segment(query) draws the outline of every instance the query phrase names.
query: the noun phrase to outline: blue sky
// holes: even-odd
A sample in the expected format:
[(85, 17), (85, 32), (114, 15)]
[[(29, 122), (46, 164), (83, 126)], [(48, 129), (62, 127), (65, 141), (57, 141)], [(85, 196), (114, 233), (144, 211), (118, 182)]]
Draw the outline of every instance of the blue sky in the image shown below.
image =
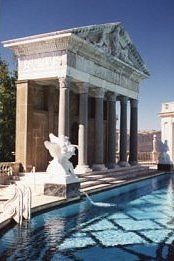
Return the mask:
[[(166, 102), (174, 101), (174, 0), (80, 0), (0, 0), (0, 41), (5, 40), (64, 29), (86, 25), (120, 21), (128, 32), (131, 38), (145, 62), (151, 74), (150, 78), (142, 82), (140, 86), (139, 103), (139, 130), (145, 130), (160, 129), (160, 120), (157, 113), (161, 111), (161, 103)], [(11, 52), (1, 46), (0, 49), (0, 56), (6, 60), (11, 68), (13, 68), (13, 61)]]

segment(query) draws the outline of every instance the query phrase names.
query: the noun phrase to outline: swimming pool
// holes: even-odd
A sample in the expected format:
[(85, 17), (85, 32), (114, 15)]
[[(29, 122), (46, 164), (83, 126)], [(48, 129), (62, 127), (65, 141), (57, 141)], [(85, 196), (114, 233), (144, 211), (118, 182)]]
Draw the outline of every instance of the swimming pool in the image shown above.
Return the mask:
[(107, 202), (117, 205), (110, 207), (98, 207), (93, 205), (85, 198), (79, 202), (41, 214), (32, 218), (30, 223), (24, 223), (21, 229), (17, 225), (0, 238), (0, 260), (56, 260), (60, 261), (81, 260), (90, 261), (121, 260), (174, 260), (174, 179), (173, 175), (168, 174), (134, 183), (114, 189), (108, 190), (104, 192), (92, 195), (93, 201)]

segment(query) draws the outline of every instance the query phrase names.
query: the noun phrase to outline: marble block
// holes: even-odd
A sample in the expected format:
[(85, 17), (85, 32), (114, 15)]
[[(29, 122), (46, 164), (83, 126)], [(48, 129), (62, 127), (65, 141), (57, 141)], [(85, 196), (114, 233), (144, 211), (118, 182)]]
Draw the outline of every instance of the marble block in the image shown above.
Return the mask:
[(76, 197), (80, 196), (80, 182), (76, 182), (72, 183), (63, 184), (49, 183), (45, 183), (44, 186), (44, 195), (52, 196), (56, 196), (61, 198), (65, 198), (67, 199)]

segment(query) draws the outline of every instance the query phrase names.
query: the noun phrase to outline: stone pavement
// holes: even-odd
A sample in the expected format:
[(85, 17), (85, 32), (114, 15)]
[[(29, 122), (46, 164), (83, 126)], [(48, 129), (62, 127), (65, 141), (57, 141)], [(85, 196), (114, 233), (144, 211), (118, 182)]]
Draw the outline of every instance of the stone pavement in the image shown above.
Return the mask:
[[(91, 193), (118, 186), (132, 182), (136, 180), (145, 179), (145, 178), (162, 174), (156, 170), (141, 166), (129, 167), (120, 168), (112, 170), (107, 170), (104, 172), (98, 171), (79, 175), (80, 183), (80, 189), (82, 196), (84, 192)], [(68, 202), (64, 198), (60, 198), (53, 196), (47, 196), (40, 192), (36, 194), (37, 190), (37, 187), (35, 192), (32, 193), (32, 208), (31, 212), (33, 213), (59, 205)], [(6, 185), (0, 185), (0, 230), (3, 225), (4, 221), (5, 221), (10, 217), (5, 217), (3, 214), (3, 206), (6, 201), (13, 196), (13, 192), (12, 185), (4, 186)], [(69, 202), (80, 198), (79, 197), (72, 200), (67, 200)]]

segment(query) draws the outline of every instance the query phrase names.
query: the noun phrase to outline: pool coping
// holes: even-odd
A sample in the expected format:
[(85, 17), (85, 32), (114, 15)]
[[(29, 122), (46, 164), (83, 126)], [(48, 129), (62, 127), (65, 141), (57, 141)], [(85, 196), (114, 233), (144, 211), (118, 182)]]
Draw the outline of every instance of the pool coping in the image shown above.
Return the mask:
[[(50, 210), (55, 208), (59, 206), (63, 206), (76, 202), (81, 201), (79, 200), (85, 196), (82, 190), (80, 193), (80, 196), (70, 199), (59, 199), (52, 202), (42, 204), (31, 208), (31, 218), (34, 216), (38, 215), (43, 212), (46, 212), (46, 210)], [(133, 178), (129, 180), (123, 181), (122, 183), (112, 184), (111, 184), (93, 189), (87, 191), (88, 194), (92, 194), (99, 193), (103, 191), (109, 190), (114, 188), (123, 186), (140, 181), (163, 175), (171, 174), (174, 172), (172, 171), (167, 172), (159, 171), (161, 172), (151, 173), (151, 174), (136, 178)], [(0, 231), (3, 231), (4, 229), (8, 229), (8, 225), (10, 228), (10, 226), (13, 222), (13, 219), (8, 216), (4, 216), (4, 218), (0, 219)]]

